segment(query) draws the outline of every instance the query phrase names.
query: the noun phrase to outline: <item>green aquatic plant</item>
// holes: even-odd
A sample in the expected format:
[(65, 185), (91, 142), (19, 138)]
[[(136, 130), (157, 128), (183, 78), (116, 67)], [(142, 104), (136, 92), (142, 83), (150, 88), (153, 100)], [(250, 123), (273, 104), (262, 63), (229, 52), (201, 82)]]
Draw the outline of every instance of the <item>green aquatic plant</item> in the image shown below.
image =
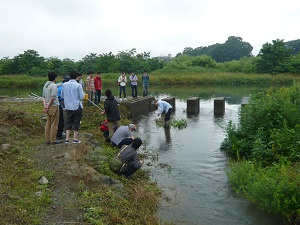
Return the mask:
[[(187, 126), (187, 120), (182, 118), (183, 119), (177, 119), (171, 118), (170, 122), (170, 126), (173, 127), (180, 129), (188, 127)], [(162, 117), (155, 119), (156, 124), (160, 127), (164, 127), (165, 126), (165, 122), (163, 117)]]

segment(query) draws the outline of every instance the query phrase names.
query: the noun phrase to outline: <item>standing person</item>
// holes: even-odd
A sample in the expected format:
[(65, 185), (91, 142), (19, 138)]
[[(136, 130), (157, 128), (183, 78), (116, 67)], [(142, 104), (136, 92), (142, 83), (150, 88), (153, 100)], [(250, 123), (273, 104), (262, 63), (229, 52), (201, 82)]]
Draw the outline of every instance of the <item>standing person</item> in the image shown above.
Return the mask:
[(142, 145), (142, 140), (138, 137), (133, 140), (133, 141), (131, 145), (124, 145), (119, 151), (117, 155), (118, 159), (120, 160), (122, 164), (120, 168), (117, 168), (114, 172), (118, 174), (122, 174), (127, 178), (138, 170), (144, 164), (144, 160), (139, 160), (139, 157), (137, 152), (138, 148)]
[(120, 120), (120, 115), (118, 107), (118, 102), (117, 102), (112, 94), (112, 91), (109, 89), (108, 88), (105, 92), (106, 98), (104, 102), (104, 112), (103, 110), (102, 114), (107, 114), (108, 125), (109, 133), (109, 138), (108, 136), (106, 140), (109, 141), (114, 133), (114, 129), (118, 129), (120, 126), (121, 125)]
[(95, 92), (94, 80), (93, 79), (94, 71), (90, 71), (86, 81), (86, 91), (88, 95), (88, 99), (91, 100), (89, 101), (88, 102), (88, 106), (90, 106), (93, 104), (90, 101), (94, 101), (93, 100), (93, 95)]
[(81, 84), (83, 89), (84, 89), (84, 83), (82, 79), (83, 75), (81, 74), (79, 74), (76, 80), (77, 80), (78, 83)]
[(120, 99), (123, 91), (124, 96), (124, 100), (126, 100), (126, 83), (127, 81), (126, 74), (124, 71), (119, 78), (118, 81), (118, 82), (120, 85), (119, 97)]
[(57, 144), (61, 143), (61, 140), (56, 140), (56, 136), (58, 128), (59, 118), (59, 109), (58, 92), (56, 82), (57, 74), (54, 72), (49, 72), (48, 75), (48, 80), (45, 84), (43, 88), (43, 92), (42, 97), (43, 97), (44, 109), (43, 111), (46, 113), (47, 117), (47, 121), (45, 127), (45, 138), (46, 144)]
[(79, 74), (79, 72), (72, 70), (70, 73), (70, 78), (69, 82), (64, 83), (62, 91), (62, 97), (64, 100), (65, 109), (66, 115), (66, 138), (65, 143), (69, 143), (70, 131), (73, 130), (74, 132), (73, 139), (73, 143), (81, 143), (81, 142), (77, 137), (80, 126), (80, 122), (82, 117), (82, 111), (83, 107), (82, 102), (84, 98), (84, 92), (81, 85), (76, 81), (76, 79)]
[(64, 129), (64, 123), (65, 125), (64, 116), (64, 107), (63, 100), (64, 100), (61, 95), (62, 90), (63, 86), (64, 83), (69, 81), (70, 78), (67, 76), (65, 76), (61, 82), (57, 84), (58, 90), (59, 109), (59, 120), (57, 134), (57, 139), (61, 140), (63, 135)]
[(172, 111), (172, 107), (168, 102), (162, 100), (158, 101), (154, 101), (155, 106), (157, 106), (159, 111), (158, 114), (159, 117), (162, 113), (165, 113), (165, 118), (164, 116), (165, 125), (164, 123), (165, 128), (169, 128), (170, 124), (170, 118)]
[(96, 90), (95, 95), (95, 104), (97, 104), (97, 106), (100, 102), (101, 97), (102, 85), (101, 73), (99, 72), (97, 72), (97, 74), (95, 78), (94, 77), (94, 82), (95, 92)]
[(133, 98), (137, 98), (137, 83), (138, 79), (136, 75), (135, 75), (133, 71), (129, 77), (131, 83), (132, 95)]
[(142, 76), (143, 93), (143, 96), (147, 96), (148, 95), (149, 81), (149, 76), (146, 70), (145, 70)]
[(134, 131), (136, 131), (136, 127), (134, 124), (130, 124), (127, 126), (121, 126), (116, 130), (111, 139), (111, 141), (113, 144), (114, 145), (119, 147), (117, 148), (121, 148), (124, 145), (130, 145), (134, 139), (134, 137), (132, 133)]

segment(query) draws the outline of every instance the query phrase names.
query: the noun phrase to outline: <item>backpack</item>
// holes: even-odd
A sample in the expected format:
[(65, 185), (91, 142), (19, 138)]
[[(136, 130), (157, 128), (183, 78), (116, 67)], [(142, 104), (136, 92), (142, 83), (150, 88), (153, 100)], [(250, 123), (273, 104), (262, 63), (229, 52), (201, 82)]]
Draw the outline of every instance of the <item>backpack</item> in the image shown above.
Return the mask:
[(126, 165), (126, 163), (122, 163), (120, 159), (119, 158), (120, 153), (129, 145), (124, 145), (119, 153), (109, 161), (109, 166), (111, 170), (112, 171), (116, 173), (117, 172), (121, 172), (122, 168)]

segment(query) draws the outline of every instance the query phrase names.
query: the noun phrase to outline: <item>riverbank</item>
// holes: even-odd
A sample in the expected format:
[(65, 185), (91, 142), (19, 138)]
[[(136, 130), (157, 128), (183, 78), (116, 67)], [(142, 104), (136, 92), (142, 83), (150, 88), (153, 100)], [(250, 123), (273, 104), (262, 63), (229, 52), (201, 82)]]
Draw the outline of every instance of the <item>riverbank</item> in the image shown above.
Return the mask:
[[(224, 86), (228, 85), (235, 86), (270, 85), (292, 85), (294, 81), (299, 81), (300, 77), (299, 76), (284, 74), (273, 75), (265, 74), (255, 74), (233, 73), (228, 73), (208, 70), (200, 72), (186, 71), (175, 71), (167, 72), (155, 71), (150, 74), (150, 85), (186, 85), (190, 86), (199, 85), (203, 86), (206, 85), (220, 85)], [(47, 74), (36, 77), (25, 75), (4, 75), (0, 76), (0, 88), (13, 88), (17, 89), (22, 88), (32, 88), (43, 85), (47, 79)], [(102, 75), (102, 79), (106, 86), (117, 87), (117, 80), (120, 74), (116, 73), (108, 73)], [(137, 74), (139, 80), (138, 85), (141, 85), (141, 74)], [(57, 77), (57, 83), (62, 80), (62, 76)], [(87, 75), (83, 75), (83, 81), (85, 82)]]
[[(3, 172), (1, 176), (0, 195), (1, 202), (0, 219), (0, 224), (47, 224), (49, 221), (54, 224), (65, 222), (96, 224), (160, 224), (159, 219), (155, 216), (161, 191), (157, 187), (156, 182), (151, 182), (146, 169), (139, 170), (130, 181), (109, 171), (107, 160), (115, 154), (116, 149), (106, 143), (98, 127), (105, 118), (96, 107), (85, 107), (81, 128), (81, 137), (84, 142), (77, 146), (61, 144), (48, 146), (44, 144), (44, 123), (41, 102), (37, 101), (6, 102), (2, 100), (0, 110), (0, 130), (1, 136), (0, 167)], [(130, 121), (126, 118), (126, 110), (121, 107), (122, 124), (126, 124)], [(43, 185), (39, 183), (40, 177), (44, 177), (50, 182)]]

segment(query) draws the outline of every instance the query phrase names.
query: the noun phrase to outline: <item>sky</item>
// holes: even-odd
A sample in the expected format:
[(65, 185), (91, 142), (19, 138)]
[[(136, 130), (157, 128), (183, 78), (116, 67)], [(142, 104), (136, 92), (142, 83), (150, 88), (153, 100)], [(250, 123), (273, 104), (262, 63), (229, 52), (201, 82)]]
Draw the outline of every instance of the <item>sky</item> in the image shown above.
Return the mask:
[(241, 37), (243, 41), (251, 44), (253, 48), (252, 54), (257, 55), (263, 44), (277, 39), (288, 41), (300, 39), (300, 0), (167, 0), (24, 0), (0, 0), (0, 59), (4, 57), (12, 58), (30, 49), (37, 51), (43, 58), (56, 57), (61, 59), (68, 58), (76, 61), (91, 53), (104, 54), (111, 52), (115, 55), (122, 51), (128, 51), (135, 48), (137, 53), (150, 52), (151, 57), (171, 55), (173, 57), (182, 52), (186, 47), (197, 48), (225, 42), (231, 36)]

